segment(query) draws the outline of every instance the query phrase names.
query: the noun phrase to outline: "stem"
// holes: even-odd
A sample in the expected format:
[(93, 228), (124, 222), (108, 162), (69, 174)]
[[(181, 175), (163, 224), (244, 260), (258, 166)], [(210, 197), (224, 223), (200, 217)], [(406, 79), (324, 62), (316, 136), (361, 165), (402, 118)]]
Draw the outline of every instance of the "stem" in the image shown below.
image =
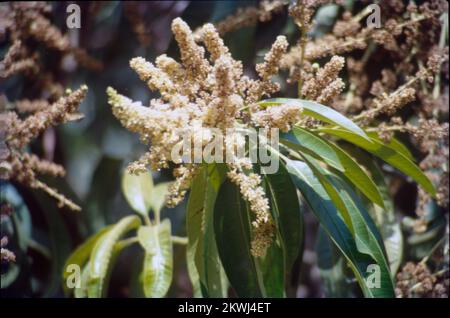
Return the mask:
[(428, 260), (434, 253), (441, 244), (444, 243), (446, 238), (444, 237), (443, 237), (434, 245), (428, 254), (428, 255), (423, 258), (420, 263), (423, 264), (425, 264)]
[(154, 211), (155, 220), (156, 224), (160, 224), (160, 211), (159, 209)]
[(375, 42), (371, 41), (370, 42), (364, 53), (363, 57), (362, 57), (361, 61), (363, 65), (366, 65), (367, 62), (373, 53), (374, 53), (378, 46)]
[[(362, 119), (368, 115), (366, 114), (374, 113), (378, 115), (377, 113), (384, 108), (384, 104), (380, 102), (375, 108), (362, 112), (358, 115), (354, 116), (352, 119), (353, 121), (357, 121)], [(384, 99), (392, 98), (396, 96), (405, 89), (411, 86), (421, 77), (417, 76), (416, 76), (412, 78), (406, 83), (400, 87)]]
[[(299, 71), (298, 90), (297, 95), (298, 93), (298, 98), (302, 98), (302, 89), (304, 80), (302, 76), (303, 63), (304, 63), (305, 50), (307, 39), (307, 33), (308, 31), (304, 24), (296, 23), (299, 28), (301, 33), (300, 40), (300, 52)], [(300, 2), (299, 0), (297, 4), (299, 6), (300, 6), (301, 13), (299, 14), (303, 15), (304, 7)]]
[(368, 6), (367, 6), (351, 19), (354, 22), (358, 22), (364, 18), (372, 12), (371, 8)]
[[(440, 35), (439, 46), (440, 49), (444, 49), (446, 41), (446, 37), (448, 34), (448, 13), (444, 13), (441, 17), (442, 23), (442, 27)], [(435, 100), (439, 97), (440, 93), (440, 92), (441, 75), (439, 71), (435, 76), (433, 92), (433, 97)]]
[(304, 60), (305, 51), (306, 41), (306, 35), (305, 37), (303, 33), (302, 34), (300, 41), (300, 51), (301, 55), (299, 65), (299, 72), (298, 91), (298, 98), (302, 98), (302, 89), (304, 80), (302, 74), (301, 74), (303, 66)]
[[(395, 125), (391, 126), (385, 127), (382, 129), (385, 131), (398, 131), (402, 132), (405, 131), (405, 126)], [(379, 130), (379, 128), (377, 127), (372, 127), (364, 129), (366, 130), (364, 131), (368, 132), (378, 132)]]
[(65, 205), (71, 209), (72, 210), (77, 212), (81, 211), (81, 207), (80, 207), (59, 193), (57, 191), (38, 180), (35, 180), (32, 185), (32, 187), (38, 189), (42, 190), (48, 194), (50, 196), (56, 199), (60, 204)]
[(188, 243), (188, 238), (186, 237), (172, 236), (171, 238), (173, 243), (176, 244), (183, 245), (187, 245)]
[(38, 252), (46, 258), (50, 260), (52, 259), (52, 257), (50, 249), (36, 241), (32, 239), (31, 238), (28, 242), (28, 246)]
[[(431, 276), (434, 277), (438, 277), (442, 275), (449, 270), (449, 268), (445, 268), (437, 272), (432, 274)], [(422, 283), (424, 282), (419, 282), (410, 288), (409, 292), (412, 292), (417, 289), (424, 284)]]
[(144, 215), (143, 217), (144, 219), (144, 223), (145, 221), (146, 225), (151, 226), (153, 225), (151, 220), (150, 219), (148, 215)]
[(139, 241), (138, 237), (132, 237), (130, 238), (124, 239), (116, 243), (115, 249), (116, 248), (121, 249), (127, 247), (131, 245), (139, 242)]
[[(303, 158), (297, 153), (287, 146), (281, 143), (279, 145), (287, 151), (288, 151), (289, 155), (291, 155), (291, 156), (296, 158), (296, 159), (304, 161), (303, 160)], [(285, 158), (287, 157), (282, 156)]]

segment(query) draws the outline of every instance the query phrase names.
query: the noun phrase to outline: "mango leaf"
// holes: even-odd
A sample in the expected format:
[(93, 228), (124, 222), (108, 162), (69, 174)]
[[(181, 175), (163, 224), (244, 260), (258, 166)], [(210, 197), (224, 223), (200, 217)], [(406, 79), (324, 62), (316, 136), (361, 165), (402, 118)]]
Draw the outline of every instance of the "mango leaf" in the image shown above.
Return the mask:
[(143, 269), (143, 288), (145, 296), (149, 298), (160, 298), (165, 296), (171, 285), (173, 273), (173, 248), (171, 238), (171, 224), (169, 220), (165, 218), (159, 225), (151, 226), (141, 226), (138, 231), (138, 236), (140, 244), (145, 249), (145, 253)]
[(374, 158), (369, 154), (349, 144), (343, 144), (344, 149), (349, 153), (370, 172), (374, 181), (382, 194), (385, 204), (385, 210), (378, 207), (367, 202), (367, 206), (369, 206), (370, 210), (383, 238), (384, 243), (389, 262), (391, 274), (394, 277), (402, 261), (403, 255), (403, 236), (399, 222), (395, 218), (394, 204), (393, 204), (383, 173)]
[(377, 228), (374, 222), (371, 218), (365, 206), (358, 196), (353, 190), (346, 177), (337, 172), (336, 173), (326, 175), (332, 183), (338, 190), (349, 210), (351, 214), (353, 223), (355, 228), (356, 240), (357, 247), (360, 252), (365, 253), (373, 257), (380, 273), (380, 288), (393, 291), (394, 286), (392, 280), (386, 253), (382, 237)]
[(214, 229), (218, 251), (222, 263), (229, 281), (239, 297), (262, 297), (266, 296), (262, 273), (258, 264), (250, 252), (251, 236), (251, 232), (250, 211), (247, 203), (242, 199), (238, 188), (231, 181), (227, 180), (221, 185), (216, 201), (214, 211)]
[(66, 260), (71, 251), (71, 239), (65, 222), (60, 211), (54, 201), (41, 191), (33, 190), (33, 195), (39, 205), (42, 209), (49, 231), (50, 246), (52, 263), (51, 261), (51, 274), (46, 283), (46, 288), (43, 297), (55, 297), (60, 290), (61, 282), (61, 273)]
[(113, 226), (109, 226), (102, 229), (98, 232), (87, 239), (84, 243), (77, 247), (77, 249), (70, 255), (65, 264), (63, 270), (62, 281), (64, 292), (68, 295), (72, 290), (68, 288), (66, 283), (67, 279), (71, 273), (67, 268), (71, 265), (76, 265), (80, 268), (86, 268), (84, 266), (89, 259), (92, 250), (94, 246), (102, 235), (109, 231)]
[(354, 133), (367, 140), (369, 140), (369, 138), (365, 132), (358, 126), (352, 121), (333, 109), (313, 101), (304, 100), (300, 99), (286, 98), (274, 98), (261, 101), (258, 104), (264, 107), (268, 106), (286, 104), (293, 105), (297, 105), (303, 109), (303, 114), (307, 115), (327, 123), (336, 125), (353, 132)]
[(77, 298), (86, 298), (88, 297), (87, 292), (87, 284), (89, 276), (89, 262), (87, 262), (87, 263), (83, 268), (81, 274), (81, 279), (79, 288), (74, 288), (74, 297)]
[(305, 152), (311, 155), (344, 173), (355, 186), (370, 200), (383, 208), (384, 203), (383, 199), (378, 189), (375, 184), (363, 169), (342, 149), (330, 142), (313, 133), (298, 127), (294, 127), (291, 133), (281, 135), (281, 141), (288, 146), (293, 149), (301, 152)]
[(406, 157), (400, 152), (390, 147), (375, 139), (371, 139), (371, 142), (368, 142), (357, 134), (346, 130), (329, 128), (320, 128), (318, 131), (336, 136), (356, 145), (357, 146), (364, 149), (385, 161), (405, 174), (413, 179), (425, 189), (428, 193), (434, 197), (436, 194), (436, 190), (431, 182), (424, 174), (419, 167), (414, 164), (411, 160)]
[(303, 214), (301, 210), (295, 186), (290, 178), (285, 166), (281, 160), (279, 162), (279, 168), (276, 173), (268, 174), (264, 174), (264, 168), (262, 171), (266, 185), (266, 192), (270, 202), (272, 215), (274, 219), (280, 238), (281, 246), (284, 256), (284, 266), (286, 274), (290, 272), (295, 261), (298, 258), (300, 250), (303, 249), (304, 229)]
[(351, 289), (347, 279), (347, 276), (345, 272), (345, 260), (335, 245), (326, 232), (322, 227), (319, 227), (315, 248), (317, 259), (317, 264), (319, 269), (324, 291), (327, 298), (347, 298), (352, 296), (350, 291)]
[(198, 272), (195, 266), (195, 249), (187, 249), (186, 252), (186, 261), (189, 278), (192, 285), (193, 293), (193, 297), (196, 298), (200, 298), (202, 297), (202, 293), (200, 284), (200, 280)]
[(204, 210), (204, 199), (207, 179), (206, 176), (207, 172), (205, 168), (202, 168), (200, 172), (195, 176), (192, 182), (187, 206), (186, 217), (186, 227), (188, 242), (186, 249), (186, 255), (188, 272), (191, 283), (193, 287), (194, 297), (201, 297), (202, 293), (201, 294), (200, 279), (199, 274), (195, 264), (195, 257), (199, 239), (202, 233), (201, 228)]
[[(355, 230), (356, 240), (353, 237), (349, 229), (342, 219), (327, 193), (311, 169), (307, 164), (303, 162), (286, 159), (287, 167), (294, 182), (318, 219), (321, 225), (348, 261), (363, 292), (366, 297), (394, 297), (393, 286), (389, 272), (386, 268), (385, 262), (379, 260), (383, 252), (379, 247), (376, 238), (374, 240), (373, 227), (369, 224), (365, 224), (369, 221), (359, 213), (365, 213), (359, 210), (360, 206), (355, 209), (355, 203), (350, 200), (350, 195), (347, 188), (343, 187), (339, 189), (351, 215)], [(342, 185), (334, 183), (338, 186)]]
[(267, 250), (266, 254), (262, 257), (258, 257), (256, 261), (261, 270), (267, 298), (268, 297), (280, 298), (285, 297), (285, 268), (284, 264), (285, 254), (281, 245), (280, 239), (276, 239)]
[(314, 161), (312, 157), (304, 153), (300, 155), (309, 167), (317, 178), (329, 197), (332, 201), (337, 209), (340, 213), (345, 223), (353, 236), (355, 235), (354, 226), (353, 228), (352, 219), (350, 213), (346, 205), (338, 192), (328, 179), (323, 175), (323, 171), (318, 163)]
[[(265, 168), (259, 164), (255, 164), (252, 171), (263, 176), (263, 181), (261, 185), (269, 200), (270, 204), (270, 212), (274, 221), (276, 231), (275, 231), (272, 244), (267, 249), (265, 255), (254, 258), (261, 271), (267, 297), (274, 297), (278, 298), (285, 297), (285, 288), (286, 274), (291, 271), (286, 270), (287, 266), (287, 256), (279, 226), (279, 208), (274, 189), (269, 190), (270, 186), (268, 180), (267, 175), (272, 175), (272, 173), (265, 174)], [(294, 186), (294, 197), (291, 196), (289, 199), (293, 199), (298, 202), (298, 197)], [(298, 246), (294, 246), (297, 250), (298, 253)], [(298, 231), (298, 228), (294, 230)], [(290, 211), (285, 211), (289, 213)]]
[(165, 197), (167, 193), (169, 185), (173, 182), (164, 182), (158, 184), (154, 186), (152, 191), (149, 195), (151, 196), (150, 202), (151, 200), (151, 207), (153, 210), (155, 214), (159, 216), (161, 210), (164, 206), (165, 202)]
[(219, 258), (214, 232), (213, 220), (214, 205), (219, 188), (224, 179), (224, 166), (219, 164), (211, 164), (209, 165), (204, 165), (191, 186), (191, 193), (189, 199), (187, 213), (187, 228), (188, 238), (187, 257), (193, 261), (195, 268), (190, 270), (198, 274), (202, 294), (206, 297), (227, 297), (227, 292), (228, 286), (223, 268)]
[(393, 136), (389, 141), (389, 142), (384, 141), (380, 138), (376, 132), (366, 132), (369, 137), (383, 143), (388, 146), (394, 149), (400, 153), (413, 162), (415, 161), (414, 157), (413, 156), (409, 150), (403, 143)]
[(122, 177), (122, 190), (125, 197), (127, 201), (134, 211), (144, 216), (148, 215), (149, 210), (152, 206), (152, 193), (154, 188), (151, 173), (147, 171), (138, 175), (130, 174), (125, 170)]
[(103, 296), (106, 292), (107, 278), (111, 269), (110, 265), (111, 265), (113, 258), (115, 245), (120, 238), (129, 231), (140, 226), (141, 222), (138, 216), (126, 216), (118, 222), (96, 242), (91, 253), (89, 270), (89, 274), (87, 292), (89, 298), (98, 298)]

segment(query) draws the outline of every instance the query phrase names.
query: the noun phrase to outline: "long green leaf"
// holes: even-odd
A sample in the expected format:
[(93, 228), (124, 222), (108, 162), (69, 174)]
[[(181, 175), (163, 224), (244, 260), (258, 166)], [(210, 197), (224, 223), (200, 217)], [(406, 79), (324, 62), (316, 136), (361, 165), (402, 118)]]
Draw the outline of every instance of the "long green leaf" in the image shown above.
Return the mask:
[(400, 224), (396, 221), (394, 207), (385, 179), (380, 167), (372, 156), (350, 144), (343, 144), (344, 149), (349, 153), (370, 172), (374, 181), (382, 194), (385, 204), (385, 209), (381, 209), (380, 207), (373, 205), (372, 208), (369, 202), (366, 204), (370, 207), (377, 225), (383, 238), (384, 243), (390, 266), (391, 273), (394, 277), (398, 270), (403, 257), (403, 237)]
[(227, 180), (221, 186), (216, 200), (214, 212), (214, 228), (219, 255), (229, 281), (239, 297), (264, 297), (266, 294), (263, 282), (263, 277), (257, 262), (251, 254), (250, 249), (251, 236), (250, 229), (250, 213), (248, 205), (241, 197), (239, 190), (231, 181)]
[(83, 268), (81, 275), (80, 287), (74, 289), (74, 297), (77, 298), (86, 298), (88, 297), (87, 290), (87, 284), (89, 277), (89, 262), (87, 262), (87, 263)]
[(325, 128), (320, 128), (318, 131), (336, 136), (356, 145), (361, 148), (362, 148), (380, 158), (407, 175), (413, 179), (425, 189), (430, 194), (434, 197), (436, 193), (436, 190), (431, 182), (424, 174), (419, 167), (414, 164), (411, 160), (406, 157), (400, 152), (390, 147), (375, 139), (371, 139), (370, 143), (353, 132), (341, 129)]
[(194, 297), (201, 297), (202, 293), (201, 294), (200, 277), (195, 264), (195, 257), (199, 240), (202, 232), (201, 228), (204, 210), (204, 199), (207, 180), (206, 176), (207, 172), (205, 168), (202, 168), (200, 172), (197, 173), (191, 184), (191, 188), (188, 201), (186, 215), (186, 227), (188, 242), (186, 249), (186, 255), (188, 272), (191, 283), (193, 287)]
[(389, 142), (384, 141), (380, 138), (376, 132), (366, 132), (369, 137), (383, 143), (384, 144), (394, 149), (400, 153), (413, 162), (415, 161), (414, 157), (406, 146), (396, 138), (392, 136)]
[(281, 135), (281, 141), (291, 148), (298, 151), (305, 152), (314, 156), (318, 159), (322, 161), (344, 173), (355, 186), (370, 200), (383, 208), (384, 203), (383, 199), (376, 185), (363, 169), (342, 149), (330, 142), (313, 133), (298, 127), (293, 127), (292, 133)]
[(67, 287), (66, 280), (70, 274), (67, 270), (69, 265), (76, 265), (80, 268), (85, 268), (85, 264), (89, 259), (91, 252), (94, 246), (100, 238), (104, 234), (111, 229), (112, 226), (109, 226), (102, 229), (98, 232), (91, 236), (72, 253), (67, 260), (64, 266), (63, 275), (63, 288), (66, 294), (68, 294), (72, 291)]
[[(187, 216), (187, 226), (188, 238), (187, 257), (192, 259), (201, 284), (201, 290), (204, 297), (227, 297), (227, 284), (225, 274), (218, 253), (214, 233), (213, 219), (214, 215), (214, 205), (219, 188), (224, 179), (224, 167), (219, 164), (211, 164), (203, 166), (191, 185), (191, 192), (188, 203)], [(191, 273), (194, 270), (190, 269)]]
[(345, 177), (338, 172), (334, 174), (328, 174), (327, 176), (329, 179), (338, 190), (349, 210), (351, 214), (355, 230), (357, 247), (360, 252), (365, 253), (373, 257), (379, 267), (380, 273), (380, 288), (384, 288), (392, 292), (394, 288), (390, 273), (389, 264), (383, 242), (382, 237), (361, 200), (353, 190)]
[[(285, 261), (285, 268), (286, 274), (290, 272), (295, 261), (299, 255), (300, 250), (303, 248), (304, 230), (303, 214), (301, 210), (295, 186), (290, 178), (285, 166), (280, 159), (278, 172), (271, 174), (264, 174), (266, 185), (266, 192), (270, 201), (272, 214), (281, 239), (281, 243), (284, 254)], [(261, 170), (264, 173), (264, 169)]]
[(143, 288), (145, 296), (149, 298), (160, 298), (165, 296), (171, 285), (173, 273), (173, 248), (171, 238), (171, 225), (169, 220), (167, 218), (158, 225), (152, 226), (141, 226), (138, 231), (138, 237), (141, 244), (145, 248), (145, 253), (143, 269)]
[[(350, 204), (348, 196), (344, 200), (351, 212), (352, 220), (357, 238), (361, 242), (357, 243), (323, 187), (308, 165), (299, 161), (287, 160), (287, 168), (291, 175), (294, 182), (301, 192), (306, 201), (330, 237), (348, 261), (366, 297), (393, 297), (394, 295), (392, 283), (389, 272), (386, 272), (384, 263), (374, 259), (373, 255), (379, 256), (379, 250), (365, 250), (363, 251), (374, 255), (365, 254), (360, 251), (360, 246), (366, 244), (375, 244), (370, 235), (367, 239), (367, 229), (364, 227), (365, 223), (361, 221), (361, 211), (351, 208), (354, 203)], [(372, 276), (369, 265), (375, 264), (379, 266), (381, 278), (379, 287), (371, 284), (371, 280)], [(375, 249), (376, 246), (369, 246)]]
[(286, 283), (285, 274), (285, 268), (284, 263), (285, 253), (281, 244), (281, 240), (276, 239), (267, 250), (266, 254), (262, 257), (257, 258), (256, 261), (260, 269), (262, 276), (265, 288), (266, 296), (269, 297), (280, 298), (285, 297), (285, 281)]
[(117, 223), (97, 241), (91, 253), (90, 261), (88, 285), (88, 296), (91, 298), (98, 298), (103, 296), (106, 291), (107, 278), (110, 270), (111, 261), (113, 257), (115, 244), (121, 237), (129, 231), (140, 226), (141, 222), (138, 216), (126, 216)]
[(323, 172), (319, 164), (310, 156), (305, 153), (304, 152), (301, 156), (306, 164), (308, 165), (313, 172), (315, 176), (319, 181), (322, 186), (333, 203), (342, 216), (345, 223), (352, 234), (355, 235), (354, 226), (353, 228), (352, 219), (350, 213), (346, 205), (338, 192), (327, 178), (323, 174)]
[(346, 298), (351, 297), (351, 289), (345, 271), (345, 261), (340, 252), (336, 247), (333, 241), (328, 236), (325, 230), (321, 227), (319, 227), (316, 242), (315, 249), (317, 257), (317, 264), (319, 269), (324, 291), (327, 298)]
[(363, 138), (368, 140), (367, 134), (358, 126), (352, 121), (333, 109), (313, 101), (304, 100), (300, 99), (286, 98), (275, 98), (262, 101), (257, 104), (264, 106), (278, 105), (282, 104), (297, 105), (303, 109), (303, 114), (307, 115), (324, 122), (336, 125), (353, 132), (357, 134)]

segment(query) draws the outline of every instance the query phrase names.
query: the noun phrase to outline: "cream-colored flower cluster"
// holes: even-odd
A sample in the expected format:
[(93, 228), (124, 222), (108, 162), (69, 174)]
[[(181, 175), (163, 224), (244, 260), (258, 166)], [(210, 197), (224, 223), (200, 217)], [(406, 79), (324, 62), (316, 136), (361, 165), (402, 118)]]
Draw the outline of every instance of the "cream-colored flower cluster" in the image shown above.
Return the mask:
[[(145, 106), (117, 93), (114, 89), (108, 88), (109, 101), (112, 106), (114, 114), (126, 128), (139, 134), (143, 142), (152, 146), (140, 159), (129, 166), (131, 172), (138, 173), (145, 170), (148, 165), (154, 170), (169, 167), (169, 161), (177, 166), (173, 172), (176, 178), (166, 202), (170, 205), (176, 205), (182, 200), (199, 166), (195, 163), (179, 162), (172, 160), (171, 152), (173, 148), (183, 142), (183, 134), (189, 133), (204, 146), (211, 141), (214, 131), (219, 129), (224, 133), (230, 129), (249, 128), (253, 125), (266, 128), (279, 128), (285, 132), (300, 119), (301, 109), (285, 105), (274, 107), (262, 108), (256, 102), (278, 91), (279, 85), (271, 81), (272, 76), (278, 73), (280, 59), (286, 52), (288, 44), (284, 36), (279, 36), (265, 57), (264, 62), (255, 66), (259, 79), (252, 79), (243, 75), (242, 63), (233, 59), (228, 49), (212, 24), (206, 24), (198, 32), (196, 38), (185, 22), (178, 18), (172, 22), (172, 30), (179, 47), (181, 63), (165, 55), (159, 56), (153, 64), (140, 57), (132, 58), (130, 65), (151, 90), (159, 91), (161, 97), (151, 100), (149, 106)], [(229, 170), (228, 177), (239, 186), (242, 195), (249, 203), (251, 210), (255, 213), (252, 250), (254, 255), (263, 255), (271, 242), (273, 225), (268, 203), (258, 175), (251, 172), (252, 165), (243, 158), (235, 157), (232, 162), (227, 163)], [(237, 135), (224, 137), (224, 150), (241, 146), (243, 138)]]

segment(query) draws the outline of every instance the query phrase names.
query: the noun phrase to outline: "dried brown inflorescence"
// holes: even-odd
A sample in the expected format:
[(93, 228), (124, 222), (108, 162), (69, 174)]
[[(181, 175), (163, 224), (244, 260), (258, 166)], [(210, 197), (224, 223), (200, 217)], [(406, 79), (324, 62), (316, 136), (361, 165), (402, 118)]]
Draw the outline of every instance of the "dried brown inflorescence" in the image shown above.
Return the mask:
[[(172, 30), (180, 49), (181, 63), (163, 55), (157, 58), (155, 66), (140, 56), (131, 60), (130, 65), (147, 84), (151, 90), (159, 90), (161, 97), (150, 101), (150, 106), (146, 107), (119, 94), (113, 88), (108, 88), (108, 93), (114, 113), (126, 128), (141, 135), (142, 142), (151, 143), (151, 149), (128, 168), (133, 172), (142, 172), (149, 166), (155, 170), (168, 167), (171, 160), (171, 150), (177, 145), (183, 142), (181, 132), (191, 134), (192, 140), (199, 140), (203, 148), (210, 141), (216, 128), (225, 133), (226, 129), (250, 127), (254, 124), (267, 128), (276, 127), (286, 131), (300, 119), (301, 109), (286, 105), (277, 107), (262, 108), (255, 103), (264, 96), (268, 96), (279, 90), (279, 86), (270, 80), (278, 71), (280, 58), (286, 52), (288, 44), (283, 36), (278, 37), (262, 63), (256, 66), (259, 79), (251, 79), (243, 74), (242, 63), (233, 59), (229, 51), (213, 25), (207, 24), (198, 32), (199, 36), (198, 42), (203, 43), (204, 47), (199, 45), (194, 39), (193, 33), (185, 22), (178, 18), (172, 22)], [(262, 256), (272, 240), (273, 228), (268, 201), (262, 188), (260, 176), (252, 172), (252, 165), (247, 159), (235, 157), (233, 162), (227, 163), (229, 168), (228, 177), (238, 185), (243, 196), (249, 203), (254, 214), (252, 251), (254, 255)], [(166, 200), (169, 205), (178, 204), (182, 199), (200, 164), (172, 162), (178, 166), (174, 169), (175, 181)], [(246, 141), (241, 134), (236, 133), (232, 135), (225, 135), (223, 149), (234, 149)], [(206, 50), (209, 54), (209, 59), (205, 58)]]
[[(58, 192), (38, 179), (38, 174), (62, 177), (65, 173), (64, 168), (58, 164), (42, 159), (31, 153), (27, 152), (27, 146), (49, 127), (81, 118), (81, 114), (77, 113), (77, 109), (84, 97), (87, 90), (85, 86), (74, 92), (69, 92), (65, 97), (63, 85), (59, 82), (55, 81), (62, 67), (62, 61), (69, 56), (73, 57), (80, 65), (95, 70), (101, 69), (101, 63), (91, 57), (83, 50), (72, 44), (68, 35), (62, 33), (57, 26), (52, 24), (50, 18), (52, 7), (44, 2), (11, 2), (0, 5), (0, 37), (8, 39), (10, 46), (3, 59), (0, 63), (0, 77), (7, 79), (15, 75), (23, 75), (27, 89), (22, 99), (8, 102), (2, 94), (2, 104), (0, 118), (2, 123), (1, 134), (1, 160), (2, 178), (20, 183), (26, 186), (43, 190), (56, 199), (60, 207), (64, 205), (74, 210), (81, 210), (78, 206)], [(58, 62), (48, 65), (44, 60), (40, 52), (41, 47), (56, 53)]]
[(68, 34), (64, 34), (54, 25), (53, 25), (48, 17), (51, 12), (51, 6), (44, 2), (12, 2), (4, 4), (0, 8), (0, 16), (2, 23), (0, 30), (0, 37), (7, 37), (10, 42), (10, 47), (4, 58), (0, 63), (0, 78), (8, 78), (17, 74), (23, 74), (38, 83), (36, 84), (47, 95), (51, 95), (54, 101), (61, 96), (64, 90), (60, 84), (54, 81), (55, 76), (54, 71), (47, 68), (43, 62), (36, 43), (43, 46), (47, 49), (59, 53), (60, 63), (64, 58), (73, 57), (81, 66), (94, 70), (98, 70), (102, 69), (102, 63), (88, 55), (84, 50), (71, 43)]
[[(218, 33), (222, 36), (227, 33), (238, 30), (242, 28), (252, 26), (260, 22), (266, 22), (271, 20), (274, 15), (281, 12), (286, 5), (288, 1), (278, 0), (273, 0), (271, 1), (265, 0), (261, 1), (258, 7), (249, 6), (247, 7), (240, 7), (236, 12), (215, 24), (214, 26)], [(199, 29), (194, 32), (194, 37), (199, 40), (201, 29)]]
[(2, 179), (15, 181), (29, 187), (43, 190), (56, 199), (59, 206), (66, 206), (76, 211), (80, 210), (80, 207), (52, 188), (51, 188), (37, 178), (39, 174), (61, 177), (65, 175), (65, 171), (63, 167), (54, 163), (40, 158), (33, 154), (26, 152), (26, 148), (30, 143), (34, 139), (44, 132), (47, 128), (70, 121), (87, 92), (87, 86), (82, 86), (81, 88), (61, 98), (56, 102), (43, 109), (37, 111), (21, 120), (15, 111), (7, 111), (0, 114), (1, 130), (1, 159)]
[(397, 297), (402, 298), (422, 297), (441, 298), (448, 298), (449, 282), (448, 269), (444, 270), (441, 272), (432, 273), (426, 264), (421, 262), (416, 264), (411, 262), (408, 262), (397, 275), (396, 293)]
[[(335, 23), (331, 33), (315, 39), (308, 39), (307, 32), (315, 26), (311, 18), (314, 14), (316, 2), (300, 1), (288, 11), (300, 29), (301, 36), (297, 44), (282, 58), (281, 68), (289, 71), (288, 83), (298, 84), (299, 97), (318, 101), (348, 115), (353, 115), (353, 120), (370, 131), (377, 132), (381, 139), (388, 143), (396, 134), (403, 133), (408, 134), (412, 143), (424, 154), (424, 158), (420, 164), (438, 189), (436, 200), (439, 205), (448, 206), (448, 124), (442, 121), (448, 114), (448, 94), (442, 84), (448, 80), (448, 47), (445, 40), (446, 28), (442, 21), (448, 11), (447, 1), (436, 0), (417, 5), (413, 3), (405, 5), (400, 1), (384, 1), (380, 3), (382, 15), (381, 28), (365, 25), (366, 17), (372, 12), (366, 8), (355, 14), (346, 11)], [(426, 209), (431, 198), (420, 189), (417, 207), (417, 228), (424, 232), (428, 225)], [(336, 75), (341, 71), (344, 76), (344, 59), (335, 55), (348, 56), (346, 62), (348, 79), (345, 83), (348, 89), (344, 92), (344, 81)], [(320, 68), (315, 61), (333, 55), (329, 63)], [(408, 119), (406, 107), (414, 110), (414, 120)], [(303, 125), (314, 125), (314, 122), (302, 120)], [(334, 70), (329, 70), (334, 60)]]

